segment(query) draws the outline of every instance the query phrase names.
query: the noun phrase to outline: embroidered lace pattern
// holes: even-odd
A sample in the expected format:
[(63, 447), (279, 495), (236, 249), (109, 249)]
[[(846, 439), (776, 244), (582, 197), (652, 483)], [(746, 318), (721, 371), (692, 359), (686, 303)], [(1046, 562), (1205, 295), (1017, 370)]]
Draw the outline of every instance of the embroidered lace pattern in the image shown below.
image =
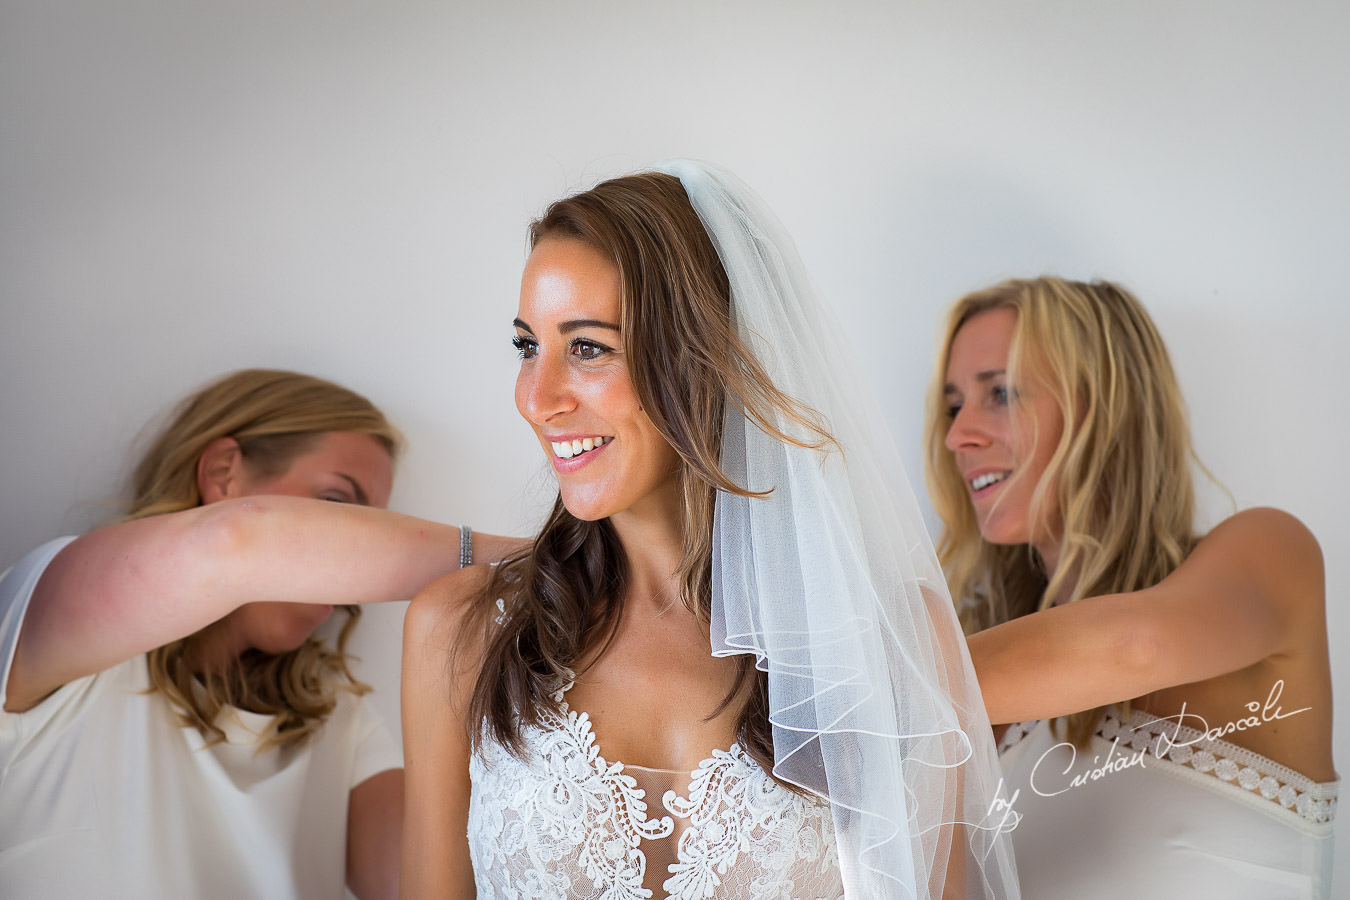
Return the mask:
[[(1104, 714), (1095, 733), (1099, 737), (1176, 764), (1241, 788), (1252, 794), (1292, 812), (1310, 825), (1333, 822), (1337, 805), (1338, 783), (1320, 783), (1251, 751), (1222, 740), (1207, 738), (1204, 732), (1176, 724), (1140, 710), (1134, 710), (1128, 723), (1112, 710)], [(1032, 731), (1038, 722), (1011, 725), (1000, 743), (1000, 753), (1010, 748)]]
[(521, 729), (530, 757), (524, 762), (487, 739), (469, 763), (472, 786), (468, 825), (471, 858), (480, 898), (572, 897), (623, 900), (653, 896), (643, 885), (646, 863), (643, 841), (674, 840), (677, 818), (684, 827), (664, 887), (669, 897), (684, 900), (722, 896), (754, 898), (832, 898), (842, 896), (831, 814), (826, 804), (790, 792), (772, 780), (738, 745), (716, 751), (692, 773), (687, 798), (667, 790), (662, 799), (663, 815), (649, 817), (645, 793), (620, 762), (607, 762), (599, 753), (587, 714), (568, 710), (564, 701), (561, 715), (545, 715), (539, 726)]

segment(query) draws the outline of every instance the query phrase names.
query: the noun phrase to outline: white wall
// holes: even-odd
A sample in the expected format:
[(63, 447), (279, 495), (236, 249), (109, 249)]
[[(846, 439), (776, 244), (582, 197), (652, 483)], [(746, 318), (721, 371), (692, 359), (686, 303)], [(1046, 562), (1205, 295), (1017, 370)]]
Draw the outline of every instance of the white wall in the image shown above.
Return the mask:
[[(1154, 312), (1183, 376), (1201, 456), (1244, 505), (1277, 504), (1303, 517), (1325, 548), (1333, 647), (1350, 637), (1350, 529), (1340, 455), (1350, 443), (1343, 348), (1350, 336), (1344, 293), (1350, 232), (1348, 8), (1339, 3), (789, 2), (576, 3), (240, 2), (0, 0), (0, 561), (104, 518), (140, 426), (196, 384), (233, 367), (273, 364), (329, 376), (367, 393), (401, 424), (413, 443), (394, 496), (395, 508), (503, 532), (532, 529), (550, 479), (510, 401), (514, 360), (509, 341), (527, 220), (562, 192), (675, 154), (719, 160), (757, 187), (785, 220), (879, 387), (917, 483), (921, 403), (939, 310), (956, 295), (1006, 276), (1048, 273), (1117, 279), (1134, 288)], [(363, 625), (371, 670), (396, 716), (398, 609)], [(1337, 747), (1343, 767), (1350, 758), (1350, 729), (1341, 715)], [(1350, 663), (1337, 661), (1339, 697), (1350, 697)], [(1350, 828), (1341, 828), (1342, 858), (1350, 859)]]

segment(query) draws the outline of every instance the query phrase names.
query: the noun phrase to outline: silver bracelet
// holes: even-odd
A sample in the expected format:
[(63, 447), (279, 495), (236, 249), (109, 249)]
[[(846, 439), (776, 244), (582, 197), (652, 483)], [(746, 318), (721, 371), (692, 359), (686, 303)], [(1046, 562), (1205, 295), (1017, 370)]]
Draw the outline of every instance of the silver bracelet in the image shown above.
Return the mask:
[(472, 548), (472, 529), (466, 525), (460, 525), (460, 568), (468, 568), (472, 563), (473, 557)]

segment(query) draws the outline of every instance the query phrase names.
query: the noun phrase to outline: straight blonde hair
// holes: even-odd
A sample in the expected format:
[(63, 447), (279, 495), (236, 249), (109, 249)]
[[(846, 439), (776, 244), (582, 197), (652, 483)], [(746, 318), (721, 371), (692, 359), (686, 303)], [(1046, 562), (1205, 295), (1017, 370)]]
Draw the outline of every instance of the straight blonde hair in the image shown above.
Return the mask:
[[(372, 436), (396, 459), (403, 437), (365, 397), (323, 379), (280, 370), (248, 369), (225, 376), (187, 397), (152, 441), (133, 472), (131, 500), (124, 521), (195, 508), (203, 503), (197, 484), (197, 463), (205, 449), (220, 437), (234, 437), (251, 472), (262, 478), (280, 474), (326, 432), (355, 432)], [(160, 691), (178, 711), (181, 724), (197, 728), (209, 744), (225, 740), (225, 732), (215, 723), (223, 709), (231, 706), (273, 716), (257, 752), (304, 743), (335, 708), (339, 690), (360, 694), (370, 690), (350, 672), (345, 646), (361, 611), (356, 607), (344, 607), (348, 615), (332, 648), (313, 636), (295, 650), (277, 655), (250, 649), (220, 672), (197, 673), (189, 663), (210, 627), (147, 653), (151, 691)]]
[[(1145, 589), (1171, 574), (1194, 547), (1195, 495), (1190, 464), (1195, 460), (1183, 399), (1167, 350), (1147, 311), (1127, 290), (1109, 282), (1083, 283), (1048, 276), (1029, 280), (1010, 280), (959, 298), (947, 315), (925, 414), (925, 473), (932, 502), (943, 523), (937, 550), (968, 634), (1066, 600)], [(1008, 365), (1009, 396), (1015, 413), (1019, 385), (1032, 380), (1056, 400), (1065, 424), (1047, 468), (1032, 494), (1030, 518), (1038, 526), (1063, 531), (1056, 570), (1048, 573), (1032, 545), (998, 546), (982, 539), (966, 486), (944, 441), (952, 420), (944, 399), (945, 375), (955, 334), (969, 319), (985, 311), (1003, 308), (1017, 312)], [(1069, 740), (1082, 747), (1092, 734), (1103, 708), (1066, 716)]]

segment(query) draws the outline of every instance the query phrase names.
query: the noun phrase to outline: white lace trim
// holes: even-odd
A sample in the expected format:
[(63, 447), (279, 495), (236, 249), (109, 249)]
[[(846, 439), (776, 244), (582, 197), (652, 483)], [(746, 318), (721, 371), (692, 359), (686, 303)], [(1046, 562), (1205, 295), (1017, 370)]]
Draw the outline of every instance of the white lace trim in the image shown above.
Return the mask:
[(998, 745), (997, 752), (1001, 755), (1019, 742), (1030, 733), (1039, 723), (1036, 719), (1028, 722), (1015, 723), (1008, 726)]
[(728, 751), (714, 750), (694, 774), (688, 800), (669, 790), (663, 795), (663, 805), (670, 813), (691, 823), (678, 843), (678, 861), (670, 867), (671, 877), (662, 885), (672, 898), (702, 898), (714, 896), (728, 872), (737, 873), (736, 884), (753, 890), (752, 896), (798, 896), (803, 887), (781, 881), (782, 874), (800, 869), (812, 877), (816, 897), (837, 867), (836, 849), (832, 837), (832, 821), (827, 807), (792, 794), (772, 780), (737, 743)]
[[(1339, 782), (1316, 782), (1304, 775), (1254, 752), (1222, 740), (1208, 738), (1201, 731), (1176, 724), (1140, 710), (1133, 710), (1128, 724), (1114, 711), (1105, 712), (1094, 734), (1108, 741), (1118, 740), (1120, 744), (1243, 789), (1252, 794), (1292, 812), (1309, 824), (1318, 825), (1334, 821), (1337, 804)], [(1001, 755), (1029, 734), (1040, 722), (1033, 721), (1011, 725), (998, 745)]]
[(832, 821), (828, 806), (790, 792), (772, 780), (739, 745), (716, 751), (693, 772), (687, 799), (667, 790), (661, 802), (670, 815), (648, 819), (645, 793), (620, 762), (608, 763), (599, 753), (587, 713), (570, 711), (563, 701), (561, 716), (545, 712), (538, 727), (521, 728), (531, 756), (526, 764), (486, 738), (469, 765), (475, 793), (471, 799), (469, 838), (479, 897), (577, 896), (621, 900), (647, 900), (653, 893), (642, 885), (647, 864), (640, 842), (672, 837), (675, 816), (689, 821), (676, 846), (677, 858), (663, 887), (676, 900), (699, 900), (716, 895), (774, 898), (842, 896)]

